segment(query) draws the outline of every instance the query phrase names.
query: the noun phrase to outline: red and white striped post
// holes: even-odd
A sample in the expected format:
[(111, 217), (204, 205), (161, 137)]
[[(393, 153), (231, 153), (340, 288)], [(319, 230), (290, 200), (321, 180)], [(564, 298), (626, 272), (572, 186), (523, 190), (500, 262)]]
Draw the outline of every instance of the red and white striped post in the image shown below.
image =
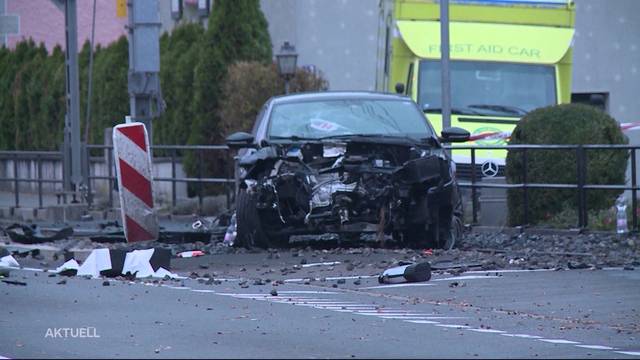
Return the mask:
[(156, 214), (153, 207), (152, 175), (148, 136), (145, 126), (141, 123), (134, 122), (130, 123), (117, 125), (114, 129), (113, 134), (114, 158), (115, 158), (123, 225), (127, 242), (154, 240), (158, 238), (159, 228)]

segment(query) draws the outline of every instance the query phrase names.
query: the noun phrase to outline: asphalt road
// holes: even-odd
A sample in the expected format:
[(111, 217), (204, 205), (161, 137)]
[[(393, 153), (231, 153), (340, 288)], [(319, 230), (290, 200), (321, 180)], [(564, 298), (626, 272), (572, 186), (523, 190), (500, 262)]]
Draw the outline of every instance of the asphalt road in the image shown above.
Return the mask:
[[(344, 258), (328, 256), (309, 260), (305, 267), (300, 266), (300, 258), (285, 254), (278, 258), (261, 253), (216, 255), (174, 261), (174, 271), (187, 276), (213, 275), (224, 280), (219, 284), (207, 285), (204, 278), (153, 282), (109, 280), (110, 286), (103, 286), (103, 279), (49, 277), (47, 273), (30, 270), (15, 270), (10, 279), (26, 282), (26, 286), (0, 284), (0, 356), (12, 358), (61, 357), (84, 358), (121, 357), (182, 358), (187, 357), (242, 358), (610, 358), (640, 358), (640, 270), (595, 270), (491, 272), (471, 271), (459, 275), (435, 274), (431, 281), (417, 284), (380, 285), (374, 276), (378, 269), (367, 267), (345, 270)], [(280, 284), (254, 285), (256, 279), (284, 281)], [(61, 328), (72, 328), (78, 337), (64, 336)], [(293, 269), (295, 273), (282, 275), (282, 268)], [(315, 260), (329, 263), (317, 266)], [(273, 288), (278, 296), (270, 295)]]

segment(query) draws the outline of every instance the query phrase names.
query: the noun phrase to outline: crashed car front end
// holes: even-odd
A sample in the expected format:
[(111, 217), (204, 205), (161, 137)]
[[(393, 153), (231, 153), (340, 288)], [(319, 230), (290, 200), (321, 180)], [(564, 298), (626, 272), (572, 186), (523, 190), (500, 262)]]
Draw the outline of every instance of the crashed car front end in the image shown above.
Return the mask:
[(453, 128), (443, 129), (442, 138), (437, 137), (428, 120), (413, 101), (403, 96), (361, 92), (315, 93), (285, 96), (269, 100), (258, 117), (252, 134), (236, 132), (227, 138), (227, 145), (244, 151), (239, 157), (239, 189), (236, 202), (238, 238), (241, 244), (265, 246), (289, 241), (291, 235), (339, 234), (339, 238), (358, 240), (357, 235), (372, 233), (379, 242), (388, 237), (419, 246), (443, 246), (442, 238), (451, 247), (453, 215), (461, 215), (461, 204), (456, 185), (452, 162), (441, 145), (441, 141), (464, 141), (470, 135), (465, 130)]
[(449, 163), (442, 149), (423, 146), (407, 139), (387, 141), (364, 139), (352, 139), (347, 141), (289, 143), (274, 145), (256, 150), (241, 159), (242, 187), (256, 199), (256, 206), (267, 231), (292, 234), (362, 232), (371, 231), (390, 233), (407, 230), (411, 224), (434, 223), (443, 201), (450, 201), (453, 184)]

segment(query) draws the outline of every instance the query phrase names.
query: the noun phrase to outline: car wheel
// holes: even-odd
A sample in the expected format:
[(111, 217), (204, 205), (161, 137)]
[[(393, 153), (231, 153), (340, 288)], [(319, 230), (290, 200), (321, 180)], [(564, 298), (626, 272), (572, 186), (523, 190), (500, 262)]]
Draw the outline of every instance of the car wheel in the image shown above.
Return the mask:
[(453, 215), (449, 228), (444, 230), (440, 237), (441, 242), (443, 250), (451, 250), (458, 245), (461, 238), (463, 229), (463, 225), (461, 220), (457, 215)]
[(239, 246), (250, 248), (251, 247), (261, 247), (266, 248), (269, 244), (268, 239), (263, 229), (259, 215), (256, 206), (256, 200), (242, 188), (237, 195), (236, 204), (237, 237), (235, 243)]

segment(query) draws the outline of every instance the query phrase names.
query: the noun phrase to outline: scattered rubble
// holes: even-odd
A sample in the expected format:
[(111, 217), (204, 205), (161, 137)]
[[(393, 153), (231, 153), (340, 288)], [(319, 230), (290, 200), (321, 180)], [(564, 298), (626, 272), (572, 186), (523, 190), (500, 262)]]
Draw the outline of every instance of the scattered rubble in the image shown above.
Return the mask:
[(9, 237), (13, 242), (23, 244), (40, 244), (68, 238), (74, 233), (73, 228), (68, 226), (61, 229), (48, 236), (44, 236), (37, 224), (26, 225), (15, 223), (3, 229), (2, 229)]

